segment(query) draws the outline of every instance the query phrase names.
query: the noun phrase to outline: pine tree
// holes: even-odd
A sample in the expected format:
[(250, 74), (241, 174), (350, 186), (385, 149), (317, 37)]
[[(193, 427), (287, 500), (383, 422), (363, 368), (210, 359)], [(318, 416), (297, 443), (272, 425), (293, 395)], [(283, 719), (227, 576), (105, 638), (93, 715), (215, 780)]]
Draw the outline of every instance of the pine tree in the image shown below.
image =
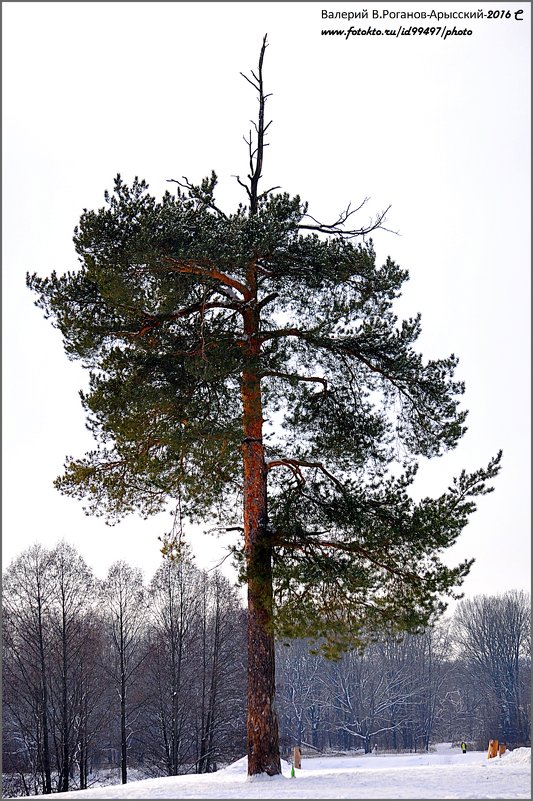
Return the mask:
[(330, 657), (382, 633), (414, 632), (424, 627), (466, 577), (472, 561), (448, 569), (438, 555), (455, 541), (475, 508), (474, 498), (491, 490), (487, 483), (499, 471), (500, 453), (483, 469), (459, 476), (441, 497), (414, 502), (408, 493), (416, 475), (416, 457), (436, 457), (455, 447), (464, 433), (466, 413), (458, 407), (465, 386), (454, 378), (456, 356), (425, 362), (414, 346), (421, 329), (420, 316), (398, 323), (392, 306), (409, 274), (389, 258), (378, 267), (370, 233), (384, 224), (384, 213), (365, 228), (352, 228), (354, 210), (349, 207), (330, 225), (314, 219), (299, 196), (260, 190), (266, 134), (263, 62), (267, 42), (264, 38), (257, 71), (245, 77), (258, 93), (259, 107), (255, 133), (249, 137), (249, 180), (237, 179), (246, 191), (246, 202), (229, 215), (216, 204), (216, 173), (196, 185), (184, 178), (158, 202), (141, 179), (128, 186), (118, 175), (103, 208), (83, 213), (73, 236), (81, 267), (64, 275), (28, 276), (28, 286), (38, 294), (37, 304), (61, 331), (67, 355), (90, 368), (90, 391), (80, 394), (97, 447), (82, 459), (70, 458), (56, 485), (63, 493), (87, 500), (87, 511), (116, 520), (136, 509), (147, 516), (164, 510), (170, 499), (179, 499), (181, 514), (193, 520), (216, 515), (218, 526), (242, 527), (243, 543), (235, 549), (248, 590), (248, 773), (280, 773), (274, 678), (274, 634), (311, 638)]

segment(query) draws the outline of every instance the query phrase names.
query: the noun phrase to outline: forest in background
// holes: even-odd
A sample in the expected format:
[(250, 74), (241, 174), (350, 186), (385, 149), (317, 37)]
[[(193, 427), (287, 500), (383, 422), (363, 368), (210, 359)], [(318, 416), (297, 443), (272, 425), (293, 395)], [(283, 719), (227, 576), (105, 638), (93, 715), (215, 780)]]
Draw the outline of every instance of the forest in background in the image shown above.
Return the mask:
[[(105, 580), (99, 581), (74, 547), (61, 541), (53, 550), (35, 544), (12, 562), (3, 574), (3, 797), (81, 789), (100, 781), (214, 771), (246, 754), (246, 618), (238, 590), (220, 573), (200, 571), (186, 551), (176, 561), (165, 559), (148, 584), (141, 571), (121, 561), (112, 565)], [(312, 644), (303, 640), (276, 643), (277, 710), (284, 757), (297, 744), (310, 753), (366, 750), (420, 751), (437, 742), (467, 740), (471, 747), (485, 749), (489, 738), (497, 738), (511, 748), (530, 744), (531, 697), (530, 598), (525, 592), (510, 591), (498, 596), (481, 595), (460, 602), (452, 616), (444, 618), (421, 634), (372, 642), (363, 653), (353, 650), (334, 662), (311, 652)]]

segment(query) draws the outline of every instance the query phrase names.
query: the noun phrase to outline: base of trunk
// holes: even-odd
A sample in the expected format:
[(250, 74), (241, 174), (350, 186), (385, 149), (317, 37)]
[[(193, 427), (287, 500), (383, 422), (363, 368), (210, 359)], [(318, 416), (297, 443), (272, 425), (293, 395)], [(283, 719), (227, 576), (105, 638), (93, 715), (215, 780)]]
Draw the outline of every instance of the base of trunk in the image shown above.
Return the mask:
[(249, 586), (248, 649), (248, 703), (247, 726), (248, 776), (263, 774), (273, 776), (281, 774), (281, 764), (279, 750), (279, 738), (277, 717), (274, 706), (275, 696), (275, 656), (271, 606), (267, 604), (268, 614), (262, 605), (251, 603), (254, 588), (254, 581)]

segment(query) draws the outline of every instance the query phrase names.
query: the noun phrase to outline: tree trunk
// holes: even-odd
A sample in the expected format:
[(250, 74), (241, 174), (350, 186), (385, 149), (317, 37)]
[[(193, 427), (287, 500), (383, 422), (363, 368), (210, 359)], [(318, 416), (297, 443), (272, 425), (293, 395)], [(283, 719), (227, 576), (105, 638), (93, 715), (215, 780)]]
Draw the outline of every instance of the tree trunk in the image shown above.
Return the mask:
[[(277, 719), (274, 707), (275, 691), (275, 667), (273, 617), (272, 572), (272, 550), (267, 523), (267, 477), (262, 438), (263, 423), (261, 397), (260, 378), (254, 371), (245, 370), (242, 377), (243, 421), (244, 434), (243, 449), (244, 477), (244, 526), (248, 589), (248, 648), (247, 731), (248, 775), (265, 774), (276, 775), (281, 773)], [(245, 333), (257, 337), (257, 320), (254, 314), (245, 319)], [(258, 344), (255, 353), (253, 339), (250, 348), (252, 357), (258, 355)]]
[(205, 576), (202, 585), (202, 671), (201, 694), (200, 729), (200, 737), (198, 757), (196, 768), (196, 772), (200, 774), (206, 772), (204, 769), (206, 749), (206, 734), (207, 726), (206, 722), (207, 670), (207, 606), (207, 580)]
[(49, 705), (47, 679), (42, 615), (41, 598), (39, 594), (38, 599), (38, 629), (39, 645), (40, 667), (41, 699), (42, 747), (42, 762), (44, 777), (44, 781), (43, 794), (52, 794), (50, 751), (49, 746), (49, 730), (48, 725)]
[(121, 784), (127, 784), (127, 738), (126, 715), (126, 698), (127, 684), (126, 677), (124, 620), (123, 616), (122, 599), (121, 597), (119, 616), (120, 676), (120, 715), (121, 737)]
[(81, 736), (80, 741), (79, 775), (79, 779), (80, 789), (87, 789), (88, 773), (88, 754), (87, 733), (84, 725), (84, 729)]
[(213, 645), (213, 652), (211, 668), (211, 678), (206, 710), (206, 700), (207, 692), (205, 688), (207, 668), (206, 663), (207, 644), (205, 634), (205, 622), (207, 618), (207, 610), (204, 606), (204, 668), (202, 686), (202, 724), (200, 754), (198, 765), (198, 773), (209, 773), (212, 763), (215, 723), (215, 709), (217, 693), (219, 666), (220, 634), (220, 615), (218, 589), (215, 599)]
[(127, 784), (127, 740), (126, 715), (126, 683), (123, 676), (121, 679), (121, 695), (120, 702), (121, 708), (120, 712), (121, 734), (121, 784)]
[(67, 792), (69, 788), (70, 764), (69, 723), (68, 673), (67, 646), (67, 623), (65, 609), (65, 601), (64, 592), (62, 591), (62, 684), (61, 717), (62, 766), (60, 771), (58, 792)]

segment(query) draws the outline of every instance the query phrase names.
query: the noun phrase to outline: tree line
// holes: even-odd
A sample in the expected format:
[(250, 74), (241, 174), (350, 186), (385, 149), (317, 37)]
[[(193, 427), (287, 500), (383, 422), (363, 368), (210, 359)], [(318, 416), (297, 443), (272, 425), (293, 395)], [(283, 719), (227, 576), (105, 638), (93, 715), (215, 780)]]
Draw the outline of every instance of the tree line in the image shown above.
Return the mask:
[[(151, 776), (211, 772), (246, 753), (246, 614), (236, 589), (220, 573), (198, 570), (186, 549), (178, 559), (165, 559), (147, 585), (141, 571), (120, 560), (111, 566), (105, 580), (99, 581), (74, 547), (61, 541), (53, 550), (36, 544), (13, 561), (3, 575), (3, 797), (88, 788), (104, 772), (114, 771), (115, 781), (127, 782), (129, 774)], [(460, 602), (454, 615), (419, 634), (383, 638), (332, 661), (313, 651), (313, 644), (303, 639), (277, 643), (277, 709), (282, 749), (287, 755), (294, 744), (316, 751), (382, 748), (424, 750), (434, 741), (465, 739), (483, 749), (491, 736), (511, 745), (530, 744), (530, 597), (514, 590), (498, 597), (481, 596)]]
[(120, 560), (111, 566), (105, 581), (98, 581), (79, 553), (64, 541), (50, 551), (37, 544), (19, 556), (4, 573), (3, 658), (3, 772), (18, 794), (48, 793), (88, 787), (96, 769), (118, 766), (122, 782), (126, 782), (130, 764), (151, 776), (215, 770), (219, 762), (230, 761), (245, 751), (245, 634), (244, 613), (237, 592), (221, 574), (202, 572), (190, 558), (164, 560), (147, 587), (140, 571)]
[(474, 748), (484, 751), (490, 738), (495, 738), (511, 747), (530, 745), (531, 706), (530, 599), (525, 592), (509, 591), (499, 596), (480, 595), (460, 602), (452, 616), (441, 620), (420, 634), (374, 641), (363, 652), (349, 651), (338, 661), (330, 661), (309, 652), (308, 642), (296, 641), (288, 648), (278, 647), (278, 695), (281, 729), (286, 742), (319, 751), (364, 749), (367, 754), (376, 744), (378, 749), (408, 751), (428, 750), (431, 743), (467, 741)]

